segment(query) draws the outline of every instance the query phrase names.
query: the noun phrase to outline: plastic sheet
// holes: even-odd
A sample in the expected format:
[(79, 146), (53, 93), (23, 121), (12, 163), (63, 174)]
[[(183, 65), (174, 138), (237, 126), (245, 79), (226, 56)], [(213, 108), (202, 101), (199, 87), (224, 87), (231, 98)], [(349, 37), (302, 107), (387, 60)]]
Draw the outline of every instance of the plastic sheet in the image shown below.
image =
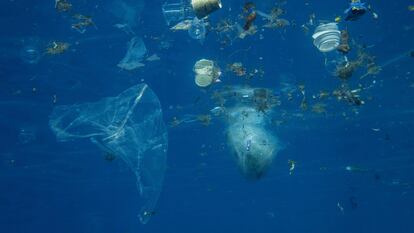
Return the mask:
[(242, 174), (247, 178), (252, 179), (259, 179), (267, 172), (271, 165), (273, 160), (281, 149), (277, 134), (271, 130), (269, 126), (270, 120), (269, 116), (274, 114), (272, 108), (274, 107), (272, 93), (270, 90), (262, 88), (238, 87), (236, 88), (227, 90), (221, 93), (222, 97), (226, 99), (228, 105), (233, 105), (233, 107), (227, 108), (226, 112), (228, 142), (229, 146), (233, 151)]
[(160, 194), (163, 182), (166, 165), (166, 155), (168, 143), (166, 127), (163, 121), (161, 106), (157, 97), (146, 84), (139, 84), (126, 90), (116, 97), (105, 98), (97, 102), (93, 103), (77, 104), (69, 106), (59, 106), (54, 109), (50, 117), (50, 126), (59, 141), (65, 141), (82, 138), (88, 138), (100, 148), (105, 151), (120, 157), (136, 175), (138, 188), (143, 204), (140, 214), (140, 219), (143, 224), (147, 223), (154, 211), (155, 206)]
[(230, 117), (228, 129), (228, 138), (229, 144), (234, 151), (239, 167), (244, 175), (249, 178), (257, 179), (263, 176), (267, 171), (280, 148), (276, 136), (272, 134), (272, 132), (267, 129), (266, 117), (264, 113), (257, 112), (255, 108), (246, 105), (230, 109), (229, 112)]

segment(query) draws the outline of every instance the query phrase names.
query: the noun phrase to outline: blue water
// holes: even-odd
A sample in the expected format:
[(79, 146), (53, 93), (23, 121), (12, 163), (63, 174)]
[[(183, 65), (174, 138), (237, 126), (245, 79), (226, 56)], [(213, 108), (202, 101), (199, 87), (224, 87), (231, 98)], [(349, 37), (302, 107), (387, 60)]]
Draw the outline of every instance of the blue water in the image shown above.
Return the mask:
[[(253, 23), (260, 28), (257, 33), (244, 39), (235, 39), (231, 45), (222, 46), (216, 33), (210, 30), (203, 44), (190, 38), (186, 32), (172, 32), (167, 27), (161, 10), (162, 0), (124, 1), (140, 11), (132, 17), (131, 28), (145, 43), (149, 55), (158, 54), (160, 61), (145, 61), (145, 66), (132, 71), (122, 70), (116, 66), (125, 54), (128, 42), (133, 36), (113, 26), (125, 20), (113, 13), (122, 0), (81, 1), (73, 0), (71, 12), (57, 12), (53, 1), (3, 0), (0, 4), (0, 90), (0, 233), (47, 232), (123, 233), (142, 232), (218, 232), (312, 232), (319, 233), (414, 232), (413, 218), (414, 214), (414, 95), (413, 58), (408, 53), (414, 49), (414, 12), (409, 10), (410, 1), (369, 2), (379, 17), (375, 20), (369, 12), (356, 22), (339, 22), (341, 29), (347, 29), (355, 43), (366, 46), (366, 52), (376, 57), (376, 63), (383, 66), (380, 73), (359, 80), (365, 69), (358, 70), (348, 81), (342, 81), (328, 72), (324, 64), (324, 56), (312, 44), (312, 29), (306, 34), (301, 26), (309, 21), (309, 15), (314, 13), (317, 20), (333, 20), (348, 7), (348, 1), (288, 1), (280, 6), (286, 11), (282, 17), (290, 21), (290, 26), (279, 29), (262, 28), (264, 21), (259, 18)], [(87, 140), (76, 140), (64, 143), (58, 142), (49, 125), (49, 117), (55, 106), (98, 101), (104, 97), (113, 96), (140, 82), (146, 82), (157, 95), (162, 105), (164, 121), (169, 125), (173, 118), (207, 113), (216, 106), (210, 95), (228, 86), (248, 86), (270, 88), (281, 100), (281, 105), (273, 108), (272, 119), (281, 123), (270, 127), (270, 131), (279, 138), (281, 149), (266, 174), (258, 180), (247, 179), (241, 174), (227, 141), (226, 121), (215, 117), (207, 127), (195, 122), (168, 128), (167, 168), (160, 198), (149, 222), (143, 226), (137, 218), (141, 203), (135, 177), (124, 162), (118, 158), (111, 162), (104, 159), (104, 153)], [(223, 70), (222, 82), (205, 89), (197, 87), (194, 82), (193, 64), (201, 58), (213, 59)], [(362, 88), (360, 96), (366, 103), (358, 107), (332, 96), (320, 101), (317, 96), (322, 89), (331, 92), (345, 82), (352, 89)], [(211, 14), (209, 21), (214, 27), (220, 20), (229, 18), (240, 23), (244, 1), (223, 0), (223, 8)], [(249, 80), (238, 77), (226, 70), (226, 65), (241, 61), (248, 70), (263, 69), (263, 77), (256, 76)], [(288, 83), (292, 89), (304, 84), (309, 108), (304, 111), (300, 108), (301, 96), (297, 90), (290, 102), (282, 91), (282, 83)], [(81, 33), (71, 28), (74, 12), (92, 17), (94, 24)], [(71, 44), (63, 54), (51, 55), (43, 53), (53, 40)], [(268, 13), (275, 4), (275, 0), (256, 1), (256, 8)], [(326, 104), (326, 111), (320, 114), (312, 111), (312, 106), (319, 102)], [(289, 175), (289, 159), (296, 162), (295, 170)], [(355, 57), (357, 49), (354, 45), (349, 57)], [(35, 51), (34, 57), (28, 56), (28, 48)]]

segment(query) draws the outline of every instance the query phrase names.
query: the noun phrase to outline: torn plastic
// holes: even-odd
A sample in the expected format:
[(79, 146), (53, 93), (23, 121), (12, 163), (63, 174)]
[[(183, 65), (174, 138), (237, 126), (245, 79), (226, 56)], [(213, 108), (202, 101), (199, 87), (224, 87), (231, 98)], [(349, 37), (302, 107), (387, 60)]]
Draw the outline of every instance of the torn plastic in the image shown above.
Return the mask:
[(147, 52), (147, 50), (143, 40), (139, 37), (134, 37), (129, 41), (128, 45), (128, 49), (123, 59), (119, 62), (117, 66), (123, 69), (128, 70), (133, 70), (140, 67), (144, 67), (144, 64), (140, 62), (142, 61)]

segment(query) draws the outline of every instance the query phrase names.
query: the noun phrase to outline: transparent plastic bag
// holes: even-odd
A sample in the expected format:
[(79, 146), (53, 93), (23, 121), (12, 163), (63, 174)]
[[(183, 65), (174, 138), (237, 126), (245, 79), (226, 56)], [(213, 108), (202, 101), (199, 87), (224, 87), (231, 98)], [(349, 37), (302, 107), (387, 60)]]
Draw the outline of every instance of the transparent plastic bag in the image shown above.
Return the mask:
[(146, 84), (139, 84), (126, 90), (116, 97), (108, 97), (94, 103), (77, 104), (68, 106), (59, 106), (54, 109), (50, 117), (50, 126), (59, 141), (65, 141), (83, 138), (88, 138), (101, 149), (105, 151), (120, 157), (126, 163), (136, 176), (138, 189), (143, 203), (139, 216), (142, 223), (147, 223), (153, 212), (161, 191), (166, 165), (166, 155), (168, 144), (166, 127), (163, 121), (161, 106), (157, 97)]

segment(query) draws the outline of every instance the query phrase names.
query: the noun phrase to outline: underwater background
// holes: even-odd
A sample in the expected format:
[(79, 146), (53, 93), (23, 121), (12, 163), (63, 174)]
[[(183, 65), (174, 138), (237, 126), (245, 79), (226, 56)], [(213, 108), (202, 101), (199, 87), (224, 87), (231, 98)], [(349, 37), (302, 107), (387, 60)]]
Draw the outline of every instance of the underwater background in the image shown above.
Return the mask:
[[(185, 31), (172, 31), (166, 23), (162, 9), (165, 0), (70, 0), (71, 8), (66, 11), (57, 9), (57, 1), (2, 0), (0, 4), (0, 89), (0, 232), (89, 232), (127, 233), (138, 232), (296, 232), (354, 232), (414, 232), (414, 77), (413, 71), (414, 1), (368, 1), (376, 15), (368, 13), (356, 21), (344, 21), (343, 11), (349, 6), (349, 1), (255, 1), (255, 8), (268, 13), (274, 6), (283, 9), (282, 17), (290, 23), (274, 28), (264, 27), (266, 21), (258, 16), (254, 23), (258, 31), (243, 38), (231, 36), (231, 40), (213, 27), (226, 18), (243, 25), (245, 1), (222, 0), (223, 8), (209, 15), (206, 39), (195, 40)], [(145, 82), (158, 97), (168, 132), (167, 166), (159, 199), (148, 223), (140, 223), (138, 216), (142, 201), (139, 194), (136, 177), (122, 159), (110, 156), (88, 140), (76, 140), (60, 143), (50, 127), (50, 116), (55, 106), (94, 102), (106, 97), (115, 96), (134, 85)], [(228, 141), (227, 122), (221, 117), (212, 117), (211, 122), (198, 122), (199, 117), (209, 113), (217, 104), (212, 96), (225, 90), (244, 86), (268, 88), (279, 102), (268, 113), (272, 123), (266, 129), (278, 139), (278, 152), (266, 173), (258, 179), (246, 179), (240, 171)], [(326, 63), (327, 58), (313, 45), (312, 32), (319, 21), (337, 21), (340, 28), (348, 31), (352, 39), (352, 51), (347, 55), (351, 60), (363, 53), (375, 60), (374, 71), (361, 66), (347, 79), (338, 78)], [(206, 88), (198, 87), (194, 82), (194, 63), (203, 58), (213, 60), (221, 69), (220, 81)], [(146, 55), (138, 69), (126, 70), (116, 66), (124, 56), (132, 37), (142, 38), (146, 48)], [(233, 74), (233, 63), (241, 63), (252, 76)], [(56, 51), (57, 45), (63, 45), (62, 51)]]

